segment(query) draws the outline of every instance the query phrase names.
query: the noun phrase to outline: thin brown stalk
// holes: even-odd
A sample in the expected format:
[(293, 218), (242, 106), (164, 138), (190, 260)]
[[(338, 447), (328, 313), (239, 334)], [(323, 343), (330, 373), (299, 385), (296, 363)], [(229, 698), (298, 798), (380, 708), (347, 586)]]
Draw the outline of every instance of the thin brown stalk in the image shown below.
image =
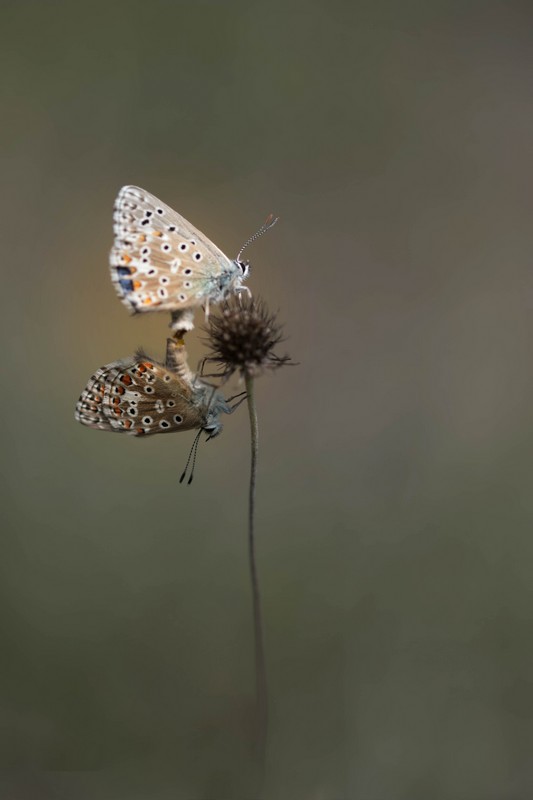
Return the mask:
[(259, 434), (255, 394), (254, 378), (247, 374), (245, 380), (249, 413), (251, 434), (251, 460), (248, 515), (248, 543), (249, 563), (252, 593), (255, 665), (256, 714), (255, 721), (255, 747), (261, 788), (264, 781), (267, 741), (268, 721), (268, 698), (261, 601), (258, 575), (256, 562), (255, 517), (255, 505), (257, 462), (259, 439)]

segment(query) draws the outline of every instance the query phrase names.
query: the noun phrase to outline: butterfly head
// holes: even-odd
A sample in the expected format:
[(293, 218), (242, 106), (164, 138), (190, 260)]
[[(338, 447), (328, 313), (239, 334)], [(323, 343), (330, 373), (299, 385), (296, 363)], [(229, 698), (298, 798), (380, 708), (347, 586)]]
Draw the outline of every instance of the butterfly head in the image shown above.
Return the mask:
[(201, 428), (207, 435), (207, 440), (214, 438), (220, 434), (223, 428), (220, 418), (220, 413), (232, 413), (222, 394), (212, 387), (198, 381), (195, 388), (196, 402), (203, 407), (203, 423)]
[(237, 259), (236, 258), (235, 263), (236, 267), (240, 270), (241, 274), (239, 277), (241, 281), (246, 279), (248, 277), (250, 270), (250, 262)]
[(223, 426), (218, 418), (213, 420), (204, 426), (202, 430), (206, 431), (207, 437), (206, 442), (219, 435), (223, 431)]

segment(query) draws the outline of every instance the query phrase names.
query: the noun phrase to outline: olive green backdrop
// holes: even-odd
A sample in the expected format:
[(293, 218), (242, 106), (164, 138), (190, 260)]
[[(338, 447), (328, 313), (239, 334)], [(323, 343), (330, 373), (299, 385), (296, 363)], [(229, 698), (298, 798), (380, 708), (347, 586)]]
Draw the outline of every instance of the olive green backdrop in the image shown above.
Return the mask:
[[(533, 392), (532, 367), (533, 8), (526, 2), (205, 2), (33, 2), (2, 3), (2, 370), (3, 384), (0, 709), (0, 798), (20, 800), (250, 800), (250, 732), (253, 696), (251, 616), (245, 533), (249, 442), (245, 409), (227, 420), (222, 437), (201, 447), (195, 481), (188, 489), (178, 483), (193, 435), (161, 436), (142, 441), (86, 429), (73, 421), (74, 403), (92, 371), (142, 345), (156, 357), (163, 355), (168, 320), (163, 314), (131, 318), (116, 297), (107, 273), (114, 197), (124, 183), (140, 184), (180, 211), (232, 256), (271, 210), (282, 217), (278, 227), (251, 249), (250, 287), (280, 313), (288, 339), (281, 349), (300, 363), (258, 382), (261, 440), (257, 521), (271, 700), (268, 800), (525, 800), (533, 795)], [(189, 344), (193, 364), (203, 355), (200, 333)]]

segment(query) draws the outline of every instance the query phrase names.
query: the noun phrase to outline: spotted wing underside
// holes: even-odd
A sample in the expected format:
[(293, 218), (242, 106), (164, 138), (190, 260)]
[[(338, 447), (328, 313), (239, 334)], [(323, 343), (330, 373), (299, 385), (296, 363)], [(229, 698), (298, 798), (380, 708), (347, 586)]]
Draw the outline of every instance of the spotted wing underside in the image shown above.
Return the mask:
[(143, 189), (133, 186), (124, 186), (116, 199), (114, 214), (114, 245), (110, 253), (111, 276), (117, 292), (124, 303), (131, 311), (174, 311), (197, 307), (209, 300), (218, 301), (220, 280), (225, 287), (234, 276), (240, 276), (239, 269), (218, 247), (174, 210)]
[(77, 402), (75, 418), (83, 424), (97, 429), (117, 432), (127, 432), (134, 435), (144, 435), (202, 428), (205, 420), (203, 404), (197, 400), (190, 382), (141, 353), (128, 359), (114, 362), (101, 368), (92, 376)]

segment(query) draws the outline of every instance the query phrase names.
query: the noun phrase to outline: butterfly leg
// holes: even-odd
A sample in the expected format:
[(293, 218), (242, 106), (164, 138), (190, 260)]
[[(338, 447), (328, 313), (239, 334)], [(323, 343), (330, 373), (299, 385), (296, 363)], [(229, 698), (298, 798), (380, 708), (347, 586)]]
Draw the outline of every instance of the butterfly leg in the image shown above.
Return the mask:
[(215, 360), (207, 356), (202, 358), (198, 364), (196, 376), (202, 378), (220, 378), (224, 379), (224, 382), (230, 378), (227, 376), (222, 372), (208, 373), (204, 373), (204, 370), (206, 363)]
[(241, 293), (243, 292), (247, 292), (249, 298), (251, 299), (252, 295), (251, 291), (248, 286), (239, 286), (237, 292), (238, 290), (238, 296), (240, 301), (241, 297)]
[[(229, 407), (229, 411), (226, 413), (232, 414), (248, 397), (247, 392), (243, 392), (227, 399), (226, 402), (228, 403), (237, 398), (237, 397), (241, 397), (234, 405)], [(242, 398), (241, 395), (245, 395)]]

